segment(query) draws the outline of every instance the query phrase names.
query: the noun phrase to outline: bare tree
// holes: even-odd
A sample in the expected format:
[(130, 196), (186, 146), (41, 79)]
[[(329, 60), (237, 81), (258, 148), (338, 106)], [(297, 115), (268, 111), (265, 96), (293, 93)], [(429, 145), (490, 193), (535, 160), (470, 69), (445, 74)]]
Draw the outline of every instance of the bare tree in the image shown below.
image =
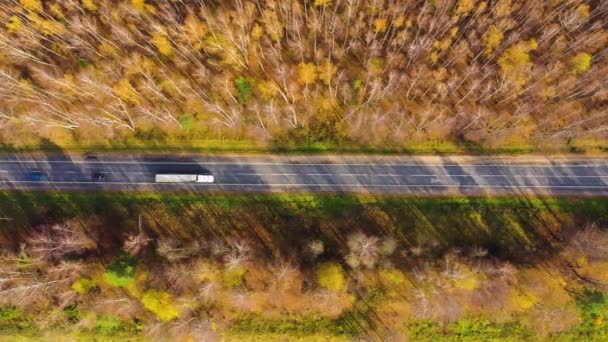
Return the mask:
[(361, 265), (368, 268), (373, 268), (378, 260), (379, 254), (379, 247), (380, 239), (374, 236), (370, 236), (361, 232), (357, 232), (350, 235), (347, 239), (348, 253), (346, 257), (346, 262), (353, 268), (357, 268)]
[(67, 222), (65, 223), (39, 227), (37, 232), (34, 233), (26, 239), (31, 254), (39, 258), (46, 259), (58, 259), (68, 254), (81, 254), (85, 252), (96, 248), (96, 242), (80, 227), (76, 227), (75, 223)]

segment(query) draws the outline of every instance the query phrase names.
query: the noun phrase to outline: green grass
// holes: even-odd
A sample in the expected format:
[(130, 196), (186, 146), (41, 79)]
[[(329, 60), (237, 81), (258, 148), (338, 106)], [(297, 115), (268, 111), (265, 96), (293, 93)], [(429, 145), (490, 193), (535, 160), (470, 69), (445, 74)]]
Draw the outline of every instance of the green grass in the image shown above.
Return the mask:
[[(306, 138), (299, 142), (276, 142), (267, 144), (249, 139), (225, 139), (221, 138), (189, 139), (180, 136), (170, 137), (158, 137), (153, 131), (139, 136), (128, 137), (122, 140), (98, 144), (72, 142), (56, 143), (46, 140), (36, 145), (14, 146), (0, 144), (0, 151), (9, 152), (26, 152), (37, 151), (60, 152), (80, 152), (85, 151), (108, 152), (165, 152), (242, 153), (320, 154), (333, 153), (372, 154), (388, 155), (395, 154), (424, 155), (435, 154), (460, 155), (464, 154), (477, 155), (517, 155), (535, 153), (603, 153), (608, 152), (608, 141), (575, 141), (568, 144), (562, 144), (550, 146), (540, 146), (524, 143), (512, 143), (495, 147), (478, 145), (470, 142), (462, 142), (446, 140), (432, 140), (408, 143), (403, 145), (387, 144), (381, 146), (371, 145), (363, 145), (346, 142), (319, 141), (312, 138)], [(184, 114), (179, 118), (185, 132), (191, 131), (194, 118), (189, 114)]]
[(434, 322), (420, 321), (408, 325), (407, 330), (411, 339), (417, 341), (466, 341), (471, 342), (494, 341), (514, 342), (527, 341), (534, 341), (534, 335), (530, 330), (518, 323), (512, 322), (499, 324), (483, 318), (467, 318), (442, 326)]

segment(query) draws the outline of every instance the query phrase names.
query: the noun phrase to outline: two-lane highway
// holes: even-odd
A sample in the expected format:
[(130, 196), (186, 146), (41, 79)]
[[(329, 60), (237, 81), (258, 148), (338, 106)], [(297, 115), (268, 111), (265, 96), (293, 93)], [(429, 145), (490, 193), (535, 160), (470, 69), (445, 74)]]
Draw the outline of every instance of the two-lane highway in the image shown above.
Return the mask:
[[(423, 195), (442, 194), (448, 195), (521, 194), (593, 195), (608, 195), (608, 159), (588, 157), (425, 157), (399, 156), (279, 156), (257, 155), (195, 155), (99, 154), (94, 156), (39, 154), (0, 154), (0, 187), (4, 189), (106, 190), (127, 190), (268, 192), (286, 191), (307, 192), (356, 192)], [(153, 177), (159, 173), (174, 173), (211, 174), (215, 176), (215, 184), (156, 184)], [(45, 175), (40, 179), (31, 176), (36, 173)]]

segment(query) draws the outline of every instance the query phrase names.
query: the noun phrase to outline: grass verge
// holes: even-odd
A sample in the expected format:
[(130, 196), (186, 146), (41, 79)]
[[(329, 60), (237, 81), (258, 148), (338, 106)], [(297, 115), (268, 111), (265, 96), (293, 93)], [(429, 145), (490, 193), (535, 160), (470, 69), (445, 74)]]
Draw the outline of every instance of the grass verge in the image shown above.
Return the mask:
[(339, 153), (393, 155), (394, 154), (424, 155), (434, 154), (471, 155), (517, 155), (535, 153), (555, 153), (598, 154), (608, 152), (608, 143), (604, 141), (576, 141), (566, 144), (543, 146), (521, 143), (514, 143), (493, 147), (476, 144), (469, 142), (460, 142), (441, 140), (432, 140), (404, 145), (398, 145), (368, 146), (355, 144), (313, 141), (302, 143), (278, 144), (264, 144), (250, 140), (213, 139), (187, 141), (177, 140), (131, 140), (123, 142), (102, 144), (85, 144), (63, 143), (56, 144), (47, 140), (37, 145), (23, 146), (0, 145), (0, 151), (7, 152), (57, 151), (68, 152), (94, 151), (99, 152), (135, 152), (142, 153), (149, 152), (232, 153), (255, 153), (314, 154)]

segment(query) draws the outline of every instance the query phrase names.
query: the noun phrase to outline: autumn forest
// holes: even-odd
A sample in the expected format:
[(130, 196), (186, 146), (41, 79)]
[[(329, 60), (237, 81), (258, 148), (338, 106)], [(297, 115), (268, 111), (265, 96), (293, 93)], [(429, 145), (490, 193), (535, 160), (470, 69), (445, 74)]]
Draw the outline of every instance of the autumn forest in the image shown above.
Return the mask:
[[(586, 165), (578, 159), (559, 170), (521, 163), (511, 179), (492, 164), (483, 176), (446, 158), (437, 165), (419, 168), (426, 174), (382, 174), (387, 183), (378, 182), (371, 161), (354, 174), (345, 165), (334, 179), (383, 187), (387, 192), (262, 192), (237, 192), (267, 177), (286, 177), (289, 164), (276, 157), (277, 170), (234, 165), (207, 172), (204, 163), (231, 164), (218, 157), (152, 159), (147, 152), (172, 146), (179, 152), (207, 152), (310, 152), (313, 147), (323, 152), (435, 153), (510, 152), (608, 152), (608, 0), (0, 0), (0, 150), (13, 152), (2, 167), (0, 198), (0, 341), (520, 341), (608, 341), (608, 200), (588, 195), (598, 187), (608, 189), (607, 176), (590, 172), (606, 166), (601, 154)], [(303, 190), (333, 185), (322, 167), (302, 157)], [(156, 175), (185, 176), (160, 169), (171, 163), (184, 168), (198, 165), (191, 184), (156, 184)], [(527, 196), (521, 188), (536, 186), (548, 190), (581, 187), (582, 197)], [(458, 187), (460, 197), (434, 196), (424, 188)], [(423, 189), (405, 196), (389, 195), (392, 185)], [(241, 183), (195, 184), (194, 179), (234, 180), (240, 171)], [(483, 192), (482, 185), (512, 192)], [(137, 147), (145, 158), (127, 158)], [(38, 159), (21, 158), (34, 149)], [(477, 187), (484, 197), (463, 189)], [(69, 192), (54, 188), (61, 181)], [(144, 190), (126, 185), (149, 185)]]
[(60, 145), (99, 144), (109, 141), (191, 141), (220, 138), (251, 141), (262, 145), (297, 144), (310, 140), (365, 146), (400, 146), (433, 140), (463, 142), (485, 146), (496, 146), (525, 143), (540, 146), (606, 138), (608, 87), (607, 81), (608, 3), (604, 1), (425, 0), (421, 1), (372, 0), (257, 1), (151, 0), (5, 0), (0, 6), (0, 137), (5, 144), (34, 146), (44, 140)]

